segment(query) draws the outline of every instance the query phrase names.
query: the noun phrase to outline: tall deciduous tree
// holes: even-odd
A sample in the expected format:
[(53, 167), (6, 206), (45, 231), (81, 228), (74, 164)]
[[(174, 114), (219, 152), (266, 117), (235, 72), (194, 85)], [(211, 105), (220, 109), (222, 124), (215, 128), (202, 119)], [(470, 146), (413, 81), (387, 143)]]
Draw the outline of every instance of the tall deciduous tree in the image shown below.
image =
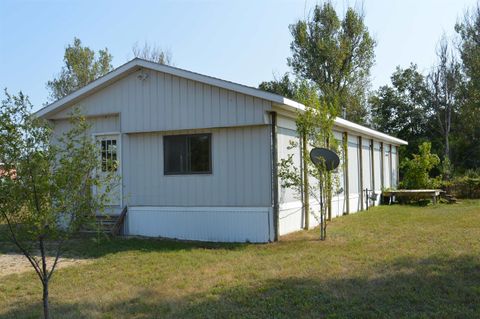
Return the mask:
[(107, 48), (98, 51), (98, 53), (83, 45), (80, 39), (74, 38), (73, 44), (66, 47), (64, 57), (64, 64), (57, 78), (47, 82), (47, 87), (50, 91), (50, 96), (51, 100), (57, 100), (88, 84), (92, 81), (108, 73), (113, 68), (111, 64), (112, 57)]
[(322, 95), (328, 103), (338, 102), (338, 107), (346, 111), (345, 118), (357, 122), (365, 122), (366, 113), (366, 92), (369, 86), (370, 70), (374, 62), (374, 51), (375, 43), (364, 23), (364, 17), (353, 9), (349, 7), (342, 21), (338, 16), (332, 4), (328, 2), (321, 5), (316, 5), (310, 18), (305, 20), (301, 20), (289, 27), (293, 38), (291, 45), (292, 57), (288, 59), (288, 63), (299, 77), (310, 80), (317, 84)]
[[(456, 59), (454, 54), (450, 49), (446, 38), (444, 36), (440, 43), (437, 54), (438, 59), (438, 63), (427, 77), (428, 91), (429, 91), (428, 108), (429, 114), (434, 118), (434, 124), (433, 126), (442, 137), (443, 151), (443, 158), (445, 163), (450, 163), (450, 136), (452, 129), (453, 121), (459, 108), (459, 103), (458, 98), (460, 94), (459, 91), (462, 81), (461, 67)], [(444, 177), (448, 178), (447, 171)]]
[(462, 70), (465, 76), (463, 88), (463, 94), (464, 100), (459, 115), (461, 126), (458, 127), (458, 134), (463, 138), (456, 140), (458, 150), (454, 159), (455, 161), (463, 164), (464, 168), (476, 168), (480, 167), (480, 136), (480, 35), (480, 5), (477, 4), (475, 8), (464, 15), (463, 19), (458, 22), (455, 28), (460, 37), (459, 49), (462, 62)]
[(372, 125), (375, 129), (408, 141), (409, 143), (406, 150), (409, 154), (414, 152), (418, 149), (418, 145), (426, 139), (426, 132), (428, 120), (425, 109), (428, 102), (429, 95), (424, 76), (418, 72), (416, 64), (412, 64), (408, 68), (404, 69), (398, 67), (391, 77), (391, 86), (387, 85), (381, 87), (375, 92), (371, 96), (369, 100), (370, 104)]
[(162, 49), (154, 45), (150, 45), (149, 43), (145, 42), (143, 47), (139, 47), (138, 42), (132, 46), (132, 51), (135, 57), (150, 61), (161, 64), (168, 65), (173, 65), (172, 56), (170, 51)]
[(274, 80), (270, 81), (265, 81), (259, 84), (259, 89), (269, 92), (273, 93), (278, 94), (291, 99), (295, 98), (298, 89), (298, 85), (295, 80), (291, 80), (288, 73), (286, 73), (279, 79), (275, 78)]
[[(101, 167), (96, 146), (92, 141), (85, 118), (77, 115), (72, 118), (73, 129), (53, 141), (52, 131), (46, 122), (33, 116), (30, 112), (31, 106), (27, 98), (21, 93), (17, 96), (11, 96), (7, 92), (0, 109), (0, 161), (3, 165), (2, 177), (0, 181), (0, 224), (7, 225), (7, 232), (1, 234), (9, 239), (28, 260), (42, 283), (44, 317), (49, 319), (49, 284), (62, 253), (69, 243), (69, 239), (83, 227), (93, 222), (96, 213), (102, 211), (108, 200), (110, 189), (116, 184), (114, 174), (94, 174)], [(103, 192), (92, 192), (93, 187), (102, 188)]]

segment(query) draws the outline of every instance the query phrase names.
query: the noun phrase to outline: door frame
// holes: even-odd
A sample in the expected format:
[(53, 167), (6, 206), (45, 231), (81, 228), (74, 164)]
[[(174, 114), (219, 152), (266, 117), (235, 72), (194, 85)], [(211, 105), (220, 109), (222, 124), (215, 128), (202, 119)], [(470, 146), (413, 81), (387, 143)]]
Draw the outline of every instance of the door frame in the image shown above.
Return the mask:
[[(92, 137), (94, 141), (95, 145), (97, 143), (97, 139), (98, 137), (107, 136), (117, 136), (117, 160), (119, 160), (119, 162), (118, 171), (120, 176), (119, 193), (120, 196), (119, 205), (121, 209), (123, 206), (123, 162), (122, 141), (122, 136), (121, 132), (101, 132), (99, 133), (92, 133)], [(109, 206), (118, 206), (116, 205), (106, 205)]]

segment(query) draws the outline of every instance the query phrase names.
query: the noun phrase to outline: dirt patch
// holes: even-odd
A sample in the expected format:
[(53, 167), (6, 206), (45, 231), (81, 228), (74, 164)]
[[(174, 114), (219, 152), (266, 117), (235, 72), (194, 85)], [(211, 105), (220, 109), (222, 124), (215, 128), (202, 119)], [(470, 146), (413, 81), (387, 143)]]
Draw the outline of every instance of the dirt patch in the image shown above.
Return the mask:
[[(34, 270), (32, 266), (28, 260), (24, 255), (11, 253), (13, 254), (0, 254), (0, 277), (12, 274), (16, 274)], [(75, 265), (84, 264), (91, 261), (88, 259), (60, 258), (57, 265), (57, 269), (63, 268)], [(54, 259), (53, 257), (47, 257), (47, 264), (50, 268), (53, 263)], [(37, 260), (42, 260), (37, 257)]]

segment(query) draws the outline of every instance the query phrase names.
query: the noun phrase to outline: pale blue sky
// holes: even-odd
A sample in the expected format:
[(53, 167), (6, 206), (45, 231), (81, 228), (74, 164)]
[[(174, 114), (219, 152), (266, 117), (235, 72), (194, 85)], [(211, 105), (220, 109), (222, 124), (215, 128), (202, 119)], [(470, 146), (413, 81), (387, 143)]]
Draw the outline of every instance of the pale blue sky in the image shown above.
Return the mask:
[[(286, 59), (290, 54), (289, 46), (291, 41), (288, 26), (306, 15), (317, 1), (304, 0), (210, 1), (61, 1), (26, 1), (0, 0), (0, 88), (7, 87), (12, 94), (20, 90), (29, 95), (37, 110), (47, 100), (48, 94), (44, 84), (58, 73), (63, 63), (64, 48), (76, 35), (86, 45), (96, 50), (107, 47), (114, 57), (113, 64), (115, 68), (132, 58), (131, 48), (134, 43), (147, 41), (171, 51), (175, 66), (197, 72), (256, 87), (261, 81), (273, 79), (273, 74), (281, 75), (287, 70)], [(443, 32), (452, 35), (455, 22), (469, 8), (475, 4), (475, 0), (364, 0), (363, 5), (367, 25), (378, 44), (376, 48), (376, 63), (372, 71), (372, 83), (374, 88), (386, 83), (397, 65), (408, 66), (411, 61), (417, 63), (421, 71), (428, 71), (435, 58), (435, 48)], [(333, 1), (341, 15), (348, 4), (356, 6), (362, 1)]]

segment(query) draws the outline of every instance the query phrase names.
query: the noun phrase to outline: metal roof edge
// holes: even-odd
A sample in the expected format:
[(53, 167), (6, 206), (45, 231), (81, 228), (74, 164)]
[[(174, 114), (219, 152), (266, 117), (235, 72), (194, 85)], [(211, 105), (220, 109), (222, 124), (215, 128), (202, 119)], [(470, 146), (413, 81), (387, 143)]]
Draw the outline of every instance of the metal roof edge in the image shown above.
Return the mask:
[(338, 117), (335, 120), (335, 125), (358, 133), (372, 137), (375, 137), (381, 140), (389, 142), (393, 144), (400, 145), (408, 145), (408, 142), (403, 140), (381, 132), (352, 122)]

